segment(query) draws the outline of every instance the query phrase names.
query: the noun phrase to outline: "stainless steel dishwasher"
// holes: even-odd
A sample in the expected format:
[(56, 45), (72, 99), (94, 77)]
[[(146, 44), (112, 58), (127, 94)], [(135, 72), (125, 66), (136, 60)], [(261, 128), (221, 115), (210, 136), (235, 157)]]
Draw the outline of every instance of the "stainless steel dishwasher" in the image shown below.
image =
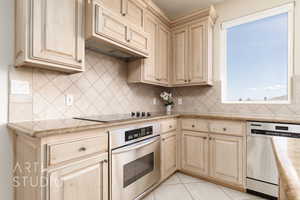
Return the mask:
[(258, 194), (265, 197), (269, 199), (276, 199), (278, 196), (278, 186), (279, 178), (275, 158), (272, 147), (271, 141), (272, 137), (287, 137), (300, 138), (300, 125), (292, 124), (269, 123), (263, 122), (248, 122), (247, 127), (248, 131), (247, 138), (247, 176), (246, 183), (247, 191), (250, 193)]

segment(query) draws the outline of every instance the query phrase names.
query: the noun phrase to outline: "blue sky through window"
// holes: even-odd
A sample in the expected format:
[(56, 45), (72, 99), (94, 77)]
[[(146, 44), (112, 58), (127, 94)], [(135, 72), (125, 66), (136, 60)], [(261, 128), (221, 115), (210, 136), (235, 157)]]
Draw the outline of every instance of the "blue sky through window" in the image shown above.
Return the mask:
[(262, 101), (266, 99), (270, 101), (287, 100), (288, 90), (288, 13), (286, 13), (243, 24), (227, 29), (227, 88), (226, 101), (237, 101), (241, 100)]

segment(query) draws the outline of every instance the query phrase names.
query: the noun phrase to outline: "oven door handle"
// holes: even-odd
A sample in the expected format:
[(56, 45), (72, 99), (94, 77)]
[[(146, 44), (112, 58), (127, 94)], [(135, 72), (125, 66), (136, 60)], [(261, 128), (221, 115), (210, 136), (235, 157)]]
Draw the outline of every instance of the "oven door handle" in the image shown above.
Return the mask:
[(129, 151), (130, 151), (144, 147), (149, 145), (160, 140), (160, 136), (154, 138), (152, 138), (142, 142), (136, 143), (138, 144), (131, 145), (127, 147), (115, 150), (112, 151), (112, 154), (118, 154), (123, 153)]

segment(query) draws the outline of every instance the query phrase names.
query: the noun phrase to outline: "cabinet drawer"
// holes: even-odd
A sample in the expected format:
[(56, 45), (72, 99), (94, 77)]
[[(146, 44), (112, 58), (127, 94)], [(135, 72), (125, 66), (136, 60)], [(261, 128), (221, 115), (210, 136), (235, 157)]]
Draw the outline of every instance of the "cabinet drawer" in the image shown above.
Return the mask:
[(209, 122), (209, 126), (210, 132), (217, 133), (233, 135), (238, 135), (242, 136), (245, 135), (245, 125), (243, 122), (231, 121), (215, 120), (217, 121), (211, 121)]
[(108, 138), (107, 134), (103, 134), (103, 136), (96, 137), (87, 139), (58, 144), (52, 144), (48, 146), (48, 164), (51, 165), (59, 164), (59, 163), (73, 159), (79, 158), (85, 156), (97, 153), (102, 153), (107, 151), (108, 149)]
[(164, 133), (172, 131), (177, 129), (177, 119), (172, 119), (168, 120), (165, 120), (161, 122), (161, 133)]
[(206, 120), (198, 119), (188, 118), (186, 119), (182, 119), (182, 129), (187, 130), (197, 131), (208, 132), (208, 122)]

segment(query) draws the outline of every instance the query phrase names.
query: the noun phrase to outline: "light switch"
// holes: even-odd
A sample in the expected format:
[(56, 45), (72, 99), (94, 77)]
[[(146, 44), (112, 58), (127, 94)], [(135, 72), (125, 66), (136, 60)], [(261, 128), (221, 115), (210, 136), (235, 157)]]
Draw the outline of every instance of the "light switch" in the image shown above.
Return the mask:
[(178, 105), (182, 105), (183, 104), (183, 100), (180, 96), (178, 99)]
[(153, 98), (153, 105), (156, 105), (157, 103), (157, 98)]
[(11, 86), (10, 84), (11, 94), (18, 95), (29, 95), (30, 93), (30, 85), (28, 81), (12, 80), (11, 81)]
[(74, 102), (74, 96), (70, 94), (67, 94), (65, 97), (65, 104), (68, 106), (72, 106)]

